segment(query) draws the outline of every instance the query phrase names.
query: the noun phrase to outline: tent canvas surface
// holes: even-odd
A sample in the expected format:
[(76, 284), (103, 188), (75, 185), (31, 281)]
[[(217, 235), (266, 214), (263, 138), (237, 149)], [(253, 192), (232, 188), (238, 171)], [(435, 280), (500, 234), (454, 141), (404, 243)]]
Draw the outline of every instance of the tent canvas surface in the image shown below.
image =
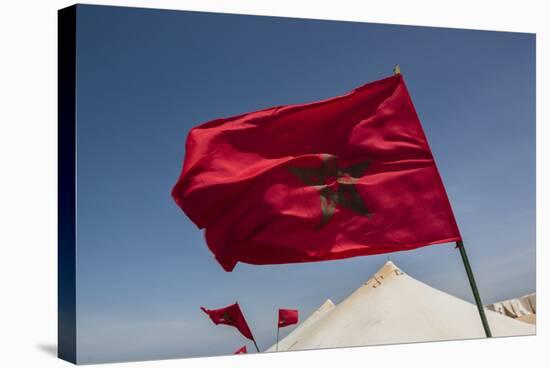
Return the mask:
[[(477, 309), (475, 305), (431, 287), (409, 276), (389, 261), (360, 287), (336, 307), (329, 299), (316, 311), (278, 344), (278, 351), (387, 344), (481, 338), (485, 335)], [(487, 320), (495, 337), (525, 335), (535, 334), (535, 326), (516, 320), (486, 309)], [(275, 344), (266, 351), (276, 351)]]
[(488, 309), (509, 317), (531, 324), (536, 324), (536, 293), (531, 293), (520, 297), (506, 300), (491, 304), (487, 306)]
[(502, 301), (488, 305), (487, 308), (494, 311), (512, 318), (520, 318), (525, 316), (532, 315), (536, 314), (536, 293), (532, 293), (523, 296)]

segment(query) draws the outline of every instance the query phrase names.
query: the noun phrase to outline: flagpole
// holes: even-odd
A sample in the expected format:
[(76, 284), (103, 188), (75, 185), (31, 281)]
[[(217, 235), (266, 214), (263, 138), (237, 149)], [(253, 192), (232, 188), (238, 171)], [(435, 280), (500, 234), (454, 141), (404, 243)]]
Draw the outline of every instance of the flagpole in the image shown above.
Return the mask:
[(488, 322), (485, 313), (484, 309), (474, 277), (464, 246), (463, 241), (461, 240), (456, 242), (456, 246), (459, 250), (461, 255), (468, 278), (474, 297), (483, 326), (487, 338), (492, 337), (492, 336)]
[(277, 324), (277, 331), (276, 346), (276, 350), (278, 353), (278, 349), (279, 335), (279, 324)]
[(251, 340), (254, 342), (254, 345), (258, 353), (260, 353), (260, 351), (257, 344), (255, 340)]

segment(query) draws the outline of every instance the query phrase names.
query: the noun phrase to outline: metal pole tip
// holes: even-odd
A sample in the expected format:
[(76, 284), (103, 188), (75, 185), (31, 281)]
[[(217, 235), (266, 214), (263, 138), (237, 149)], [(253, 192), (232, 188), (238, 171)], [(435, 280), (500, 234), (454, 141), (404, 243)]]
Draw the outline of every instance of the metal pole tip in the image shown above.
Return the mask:
[(401, 72), (399, 64), (395, 64), (394, 68), (393, 69), (393, 74), (396, 75), (401, 74)]

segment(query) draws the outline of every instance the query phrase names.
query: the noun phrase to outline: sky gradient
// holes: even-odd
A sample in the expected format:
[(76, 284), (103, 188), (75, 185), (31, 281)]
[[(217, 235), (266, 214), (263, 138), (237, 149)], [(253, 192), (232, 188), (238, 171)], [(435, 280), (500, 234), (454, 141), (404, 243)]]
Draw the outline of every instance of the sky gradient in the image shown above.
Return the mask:
[[(204, 13), (79, 5), (77, 16), (77, 191), (78, 195), (77, 302), (78, 362), (88, 363), (229, 354), (248, 341), (233, 328), (213, 325), (198, 307), (217, 308), (239, 301), (261, 349), (266, 349), (275, 341), (277, 309), (283, 307), (299, 309), (302, 320), (330, 297), (336, 304), (356, 289), (390, 257), (404, 271), (423, 282), (464, 299), (474, 301), (460, 257), (453, 244), (436, 245), (406, 252), (317, 263), (269, 266), (253, 266), (239, 263), (233, 273), (225, 273), (205, 246), (203, 235), (174, 203), (169, 194), (180, 173), (188, 129), (205, 121), (278, 105), (305, 103), (340, 95), (363, 84), (390, 75), (394, 64), (399, 63), (440, 171), (464, 240), (482, 297), (485, 304), (535, 291), (535, 35), (528, 34)], [(294, 328), (281, 329), (281, 338)]]

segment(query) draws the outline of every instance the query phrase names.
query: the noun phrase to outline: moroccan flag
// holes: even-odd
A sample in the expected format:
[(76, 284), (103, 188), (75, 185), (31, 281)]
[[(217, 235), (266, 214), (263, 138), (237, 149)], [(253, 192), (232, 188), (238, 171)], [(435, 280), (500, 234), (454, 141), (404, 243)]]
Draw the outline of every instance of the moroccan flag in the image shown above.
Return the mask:
[(247, 349), (246, 345), (244, 346), (243, 346), (234, 352), (234, 354), (245, 354), (247, 353)]
[(278, 323), (278, 327), (283, 327), (296, 324), (298, 323), (298, 310), (284, 309), (279, 309)]
[(239, 261), (259, 265), (330, 260), (414, 249), (423, 246), (460, 240), (460, 234), (431, 151), (402, 76), (398, 74), (360, 87), (342, 96), (306, 104), (280, 106), (228, 118), (217, 119), (194, 128), (189, 132), (182, 172), (172, 191), (173, 199), (199, 228), (204, 228), (208, 246), (224, 269), (230, 272)]
[(201, 306), (201, 308), (210, 318), (216, 325), (223, 324), (236, 327), (240, 331), (242, 335), (249, 339), (254, 341), (253, 336), (237, 302), (233, 304), (228, 306), (220, 309), (213, 310), (209, 310)]

